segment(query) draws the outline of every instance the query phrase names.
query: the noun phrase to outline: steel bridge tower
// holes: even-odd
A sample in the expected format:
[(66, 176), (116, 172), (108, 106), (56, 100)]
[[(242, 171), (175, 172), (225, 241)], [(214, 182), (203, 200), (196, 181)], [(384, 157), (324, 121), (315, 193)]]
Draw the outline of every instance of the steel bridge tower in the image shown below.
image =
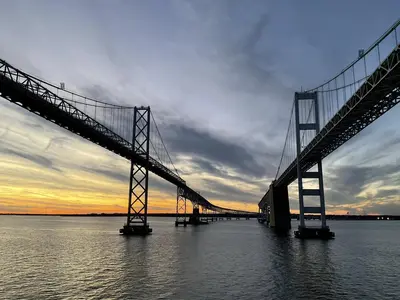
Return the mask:
[[(318, 96), (317, 92), (303, 92), (301, 93), (295, 92), (295, 112), (297, 163), (298, 191), (299, 195), (300, 219), (300, 224), (297, 231), (295, 231), (295, 236), (301, 238), (308, 238), (312, 237), (321, 238), (330, 238), (334, 237), (334, 233), (330, 231), (329, 227), (326, 225), (325, 206), (322, 163), (322, 157), (317, 157), (317, 171), (312, 172), (308, 171), (302, 172), (301, 155), (302, 150), (301, 141), (301, 132), (309, 130), (314, 131), (316, 136), (320, 130), (320, 126), (318, 102)], [(314, 119), (310, 122), (300, 123), (300, 101), (312, 101), (314, 109)], [(305, 213), (318, 214), (322, 225), (314, 227), (306, 226), (305, 221)], [(304, 206), (304, 196), (319, 197), (319, 206)], [(318, 188), (312, 189), (304, 188), (303, 181), (304, 178), (318, 180)]]
[(176, 212), (176, 219), (175, 224), (176, 228), (179, 224), (183, 224), (185, 228), (186, 227), (188, 223), (187, 216), (187, 200), (185, 192), (183, 188), (177, 187), (177, 193)]
[[(150, 107), (142, 107), (134, 107), (133, 133), (132, 138), (132, 153), (130, 173), (129, 198), (127, 217), (127, 222), (119, 232), (128, 235), (146, 235), (151, 233), (152, 231), (147, 221), (148, 187), (148, 182), (149, 178), (148, 173), (149, 166), (150, 122)], [(144, 160), (146, 164), (138, 164), (134, 159), (134, 154), (141, 156)]]

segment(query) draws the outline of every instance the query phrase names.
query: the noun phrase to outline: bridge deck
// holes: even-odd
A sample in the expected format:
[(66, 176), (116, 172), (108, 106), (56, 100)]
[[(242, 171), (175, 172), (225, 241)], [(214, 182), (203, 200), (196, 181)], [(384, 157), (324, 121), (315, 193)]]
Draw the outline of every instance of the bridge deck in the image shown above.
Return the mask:
[[(337, 113), (311, 142), (307, 146), (300, 155), (300, 162), (303, 173), (315, 165), (319, 159), (323, 159), (394, 106), (400, 102), (400, 48), (398, 45), (383, 62), (365, 82), (360, 87)], [(297, 177), (297, 160), (294, 160), (276, 181), (277, 186), (287, 185), (294, 181)]]
[[(133, 159), (140, 165), (145, 166), (145, 158), (132, 150), (132, 144), (108, 128), (75, 107), (64, 99), (58, 96), (43, 86), (29, 75), (15, 68), (3, 60), (0, 60), (0, 96), (76, 134), (116, 154), (129, 160)], [(186, 198), (202, 206), (215, 211), (234, 212), (242, 212), (231, 209), (221, 207), (214, 205), (192, 189), (186, 185), (184, 180), (153, 158), (150, 157), (149, 171), (155, 174), (173, 184), (184, 189)]]

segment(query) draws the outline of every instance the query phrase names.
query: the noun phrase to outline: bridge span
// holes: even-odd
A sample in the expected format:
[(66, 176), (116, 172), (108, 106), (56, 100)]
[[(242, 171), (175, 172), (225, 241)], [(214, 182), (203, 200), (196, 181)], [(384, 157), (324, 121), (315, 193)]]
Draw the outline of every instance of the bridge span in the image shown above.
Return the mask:
[(235, 214), (250, 214), (252, 213), (218, 206), (212, 203), (190, 187), (179, 175), (166, 148), (152, 113), (150, 107), (137, 107), (123, 106), (116, 103), (107, 103), (79, 95), (65, 89), (63, 85), (59, 87), (26, 73), (10, 64), (4, 60), (0, 59), (0, 96), (21, 107), (86, 139), (120, 156), (125, 158), (131, 162), (130, 174), (127, 222), (119, 232), (126, 234), (135, 234), (146, 235), (152, 231), (147, 221), (148, 207), (149, 171), (177, 187), (176, 214), (176, 225), (185, 224), (190, 224), (187, 214), (187, 199), (193, 204), (193, 213), (198, 213), (201, 207), (202, 213)]
[[(400, 102), (400, 73), (399, 20), (370, 47), (366, 50), (360, 50), (357, 59), (331, 79), (315, 88), (295, 93), (284, 146), (276, 175), (269, 188), (258, 204), (262, 218), (272, 227), (282, 230), (287, 230), (291, 228), (288, 186), (297, 179), (300, 214), (300, 223), (295, 235), (300, 238), (315, 237), (330, 238), (334, 236), (326, 222), (322, 160), (366, 127)], [(159, 131), (150, 107), (125, 106), (120, 103), (107, 103), (79, 95), (65, 89), (63, 85), (59, 87), (29, 74), (0, 59), (0, 96), (15, 104), (90, 141), (126, 159), (131, 162), (128, 199), (127, 220), (120, 232), (124, 234), (139, 234), (146, 235), (152, 231), (147, 221), (148, 207), (149, 171), (177, 187), (175, 226), (199, 222), (201, 213), (221, 214), (252, 215), (253, 213), (218, 206), (212, 203), (193, 189), (181, 178), (172, 161)], [(318, 227), (307, 226), (306, 221), (308, 215), (317, 215), (321, 223)], [(187, 199), (193, 204), (193, 213), (190, 220), (187, 211)]]
[[(332, 238), (334, 235), (326, 224), (322, 160), (378, 118), (384, 114), (400, 102), (400, 49), (399, 45), (400, 37), (400, 19), (390, 28), (370, 47), (366, 50), (360, 50), (358, 58), (332, 79), (313, 89), (295, 93), (291, 114), (284, 147), (276, 176), (270, 185), (268, 190), (259, 203), (259, 209), (270, 226), (283, 230), (287, 230), (291, 228), (289, 206), (288, 185), (298, 179), (299, 217), (300, 223), (295, 235), (301, 238)], [(307, 226), (305, 220), (307, 215), (317, 215), (320, 221), (320, 226), (316, 227)], [(310, 204), (306, 204), (307, 199)]]

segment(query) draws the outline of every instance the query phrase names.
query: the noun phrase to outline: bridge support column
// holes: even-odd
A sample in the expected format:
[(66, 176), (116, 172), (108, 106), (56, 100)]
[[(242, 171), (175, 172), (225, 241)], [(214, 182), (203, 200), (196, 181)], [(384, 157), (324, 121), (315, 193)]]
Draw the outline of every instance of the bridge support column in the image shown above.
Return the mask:
[[(326, 225), (325, 210), (325, 206), (322, 165), (322, 159), (318, 160), (316, 172), (307, 172), (307, 170), (303, 170), (302, 163), (300, 155), (302, 151), (301, 137), (302, 132), (307, 131), (314, 131), (315, 135), (319, 134), (320, 128), (318, 102), (318, 95), (316, 91), (312, 93), (295, 93), (295, 112), (296, 126), (297, 170), (300, 214), (299, 216), (300, 224), (297, 231), (295, 231), (295, 236), (299, 238), (314, 238), (329, 239), (334, 237), (334, 233), (330, 231), (329, 227)], [(305, 115), (301, 120), (300, 115), (300, 101), (311, 101), (314, 108), (313, 114), (309, 114), (313, 117), (305, 119)], [(305, 223), (305, 213), (318, 214), (321, 221), (321, 225), (316, 227), (307, 227)], [(303, 178), (310, 178), (318, 180), (318, 189), (308, 189), (303, 187)], [(319, 197), (319, 206), (304, 206), (304, 196), (314, 196)]]
[(176, 213), (176, 217), (175, 226), (177, 226), (181, 224), (185, 227), (187, 226), (188, 220), (187, 222), (186, 209), (186, 198), (184, 193), (184, 189), (177, 187), (177, 194)]
[(279, 187), (275, 186), (275, 181), (273, 181), (269, 188), (268, 193), (263, 197), (267, 197), (265, 200), (265, 205), (262, 209), (265, 214), (265, 220), (261, 220), (262, 223), (266, 221), (269, 226), (279, 231), (286, 231), (291, 229), (291, 224), (289, 203), (288, 188), (285, 186)]
[(149, 148), (150, 136), (150, 107), (135, 107), (134, 110), (133, 136), (132, 141), (133, 152), (142, 157), (145, 163), (140, 165), (131, 158), (129, 198), (127, 218), (127, 222), (119, 232), (125, 235), (146, 235), (152, 232), (152, 230), (147, 222), (148, 185)]
[(195, 202), (192, 202), (193, 206), (193, 209), (192, 216), (189, 217), (189, 224), (194, 225), (200, 225), (205, 223), (200, 219), (199, 204)]
[(202, 220), (200, 220), (204, 223), (208, 223), (209, 221), (208, 215), (208, 211), (206, 207), (202, 206)]

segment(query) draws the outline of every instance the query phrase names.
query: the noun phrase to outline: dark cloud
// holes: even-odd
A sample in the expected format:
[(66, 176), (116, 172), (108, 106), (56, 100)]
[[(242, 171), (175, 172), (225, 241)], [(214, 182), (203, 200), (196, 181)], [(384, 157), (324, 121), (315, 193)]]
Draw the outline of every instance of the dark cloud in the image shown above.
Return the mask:
[(176, 197), (176, 195), (177, 191), (176, 186), (153, 174), (150, 174), (149, 181), (150, 190), (154, 189), (155, 190), (160, 191), (172, 197)]
[(224, 184), (217, 180), (209, 179), (203, 179), (204, 188), (200, 191), (202, 195), (209, 199), (213, 199), (235, 201), (249, 203), (253, 203), (257, 202), (262, 198), (257, 194), (249, 193), (244, 191), (240, 189), (240, 186), (236, 187)]
[(206, 159), (199, 157), (192, 157), (190, 161), (191, 171), (182, 172), (181, 176), (189, 175), (193, 175), (203, 173), (210, 175), (230, 181), (236, 182), (240, 182), (253, 185), (257, 187), (253, 192), (261, 194), (267, 189), (269, 182), (264, 178), (258, 179), (245, 176), (239, 176), (228, 174), (228, 172), (224, 169), (224, 165), (217, 162), (211, 162)]
[(209, 160), (199, 157), (193, 157), (191, 160), (191, 165), (193, 169), (193, 171), (185, 173), (188, 175), (195, 174), (199, 172), (204, 172), (210, 174), (219, 176), (224, 175), (227, 173), (223, 171), (219, 168), (217, 168), (221, 165), (217, 162), (210, 162)]
[(11, 149), (4, 148), (0, 148), (0, 152), (5, 153), (3, 154), (9, 155), (31, 161), (32, 162), (44, 168), (53, 169), (53, 170), (61, 172), (61, 170), (54, 166), (54, 165), (53, 161), (46, 157), (38, 154), (29, 153)]
[(69, 143), (73, 140), (72, 139), (68, 137), (63, 137), (64, 136), (60, 137), (52, 137), (50, 138), (48, 143), (45, 149), (43, 150), (46, 151), (50, 149), (50, 148), (54, 146), (59, 147)]
[(122, 105), (126, 105), (128, 106), (124, 99), (117, 99), (108, 89), (103, 87), (102, 85), (97, 84), (93, 84), (91, 85), (83, 86), (80, 88), (81, 94), (92, 99), (110, 104)]
[(338, 168), (329, 169), (329, 174), (334, 174), (334, 176), (327, 176), (326, 185), (334, 191), (340, 192), (341, 194), (351, 196), (349, 197), (354, 197), (371, 184), (379, 180), (383, 181), (383, 185), (393, 185), (394, 176), (399, 170), (398, 165), (383, 165), (381, 166), (346, 166)]
[(326, 189), (325, 188), (324, 194), (326, 203), (330, 205), (338, 205), (346, 203), (354, 202), (358, 202), (357, 201), (354, 197), (354, 196), (344, 193), (338, 190)]
[(400, 201), (400, 187), (393, 189), (383, 189), (379, 190), (375, 196), (375, 198), (384, 198), (382, 199), (391, 198), (395, 198), (397, 195), (397, 199), (396, 200)]
[(374, 213), (386, 215), (400, 215), (400, 202), (389, 202), (391, 203), (377, 204), (371, 205), (367, 207), (366, 206), (366, 210), (369, 212), (367, 213)]
[(199, 162), (198, 157), (206, 159), (199, 163), (209, 169), (213, 168), (212, 164), (206, 162), (216, 162), (230, 167), (236, 170), (240, 174), (253, 177), (263, 177), (267, 175), (267, 168), (259, 163), (254, 156), (249, 153), (244, 146), (240, 146), (232, 142), (223, 139), (204, 131), (181, 124), (171, 124), (168, 131), (166, 139), (165, 139), (168, 144), (168, 149), (176, 154), (184, 154), (193, 156)]
[(97, 175), (101, 175), (114, 180), (129, 184), (129, 172), (127, 167), (125, 172), (121, 172), (121, 170), (116, 170), (116, 168), (114, 168), (110, 167), (109, 169), (105, 169), (92, 167), (86, 167), (80, 166), (80, 169), (84, 170), (84, 171), (92, 173)]
[[(328, 173), (336, 175), (325, 176), (325, 187), (326, 185), (325, 194), (326, 204), (328, 208), (333, 210), (338, 209), (343, 209), (341, 205), (346, 204), (358, 204), (364, 202), (369, 203), (357, 208), (348, 207), (344, 208), (353, 214), (365, 213), (396, 214), (400, 213), (400, 192), (399, 188), (391, 188), (394, 186), (399, 186), (398, 165), (382, 165), (380, 166), (346, 166), (338, 168), (330, 168)], [(376, 194), (372, 192), (361, 196), (358, 194), (369, 187), (369, 185), (379, 182)], [(398, 201), (392, 203), (382, 204), (382, 201)]]
[[(79, 166), (79, 169), (92, 174), (103, 176), (110, 179), (121, 182), (121, 183), (126, 184), (127, 193), (128, 193), (130, 176), (129, 171), (130, 173), (130, 164), (127, 160), (126, 167), (122, 168), (116, 166), (108, 165), (110, 166), (89, 167)], [(149, 178), (149, 182), (150, 194), (153, 189), (165, 193), (169, 195), (176, 195), (176, 187), (170, 183), (153, 174), (150, 174)]]
[[(227, 42), (219, 55), (214, 58), (219, 61), (223, 61), (228, 67), (228, 87), (241, 92), (247, 92), (257, 96), (266, 95), (272, 98), (277, 98), (285, 101), (279, 102), (274, 100), (275, 104), (285, 108), (293, 99), (293, 90), (283, 81), (279, 78), (277, 62), (279, 59), (272, 49), (274, 36), (268, 33), (268, 26), (270, 23), (270, 18), (267, 13), (261, 12), (245, 34), (240, 37), (238, 42)], [(263, 103), (256, 103), (257, 99), (248, 99), (257, 107), (262, 107)], [(240, 78), (240, 83), (235, 79)]]
[(244, 52), (249, 53), (253, 53), (258, 42), (263, 38), (263, 34), (265, 29), (269, 22), (269, 18), (267, 14), (263, 13), (259, 18), (250, 32), (245, 38), (243, 48), (242, 48)]

